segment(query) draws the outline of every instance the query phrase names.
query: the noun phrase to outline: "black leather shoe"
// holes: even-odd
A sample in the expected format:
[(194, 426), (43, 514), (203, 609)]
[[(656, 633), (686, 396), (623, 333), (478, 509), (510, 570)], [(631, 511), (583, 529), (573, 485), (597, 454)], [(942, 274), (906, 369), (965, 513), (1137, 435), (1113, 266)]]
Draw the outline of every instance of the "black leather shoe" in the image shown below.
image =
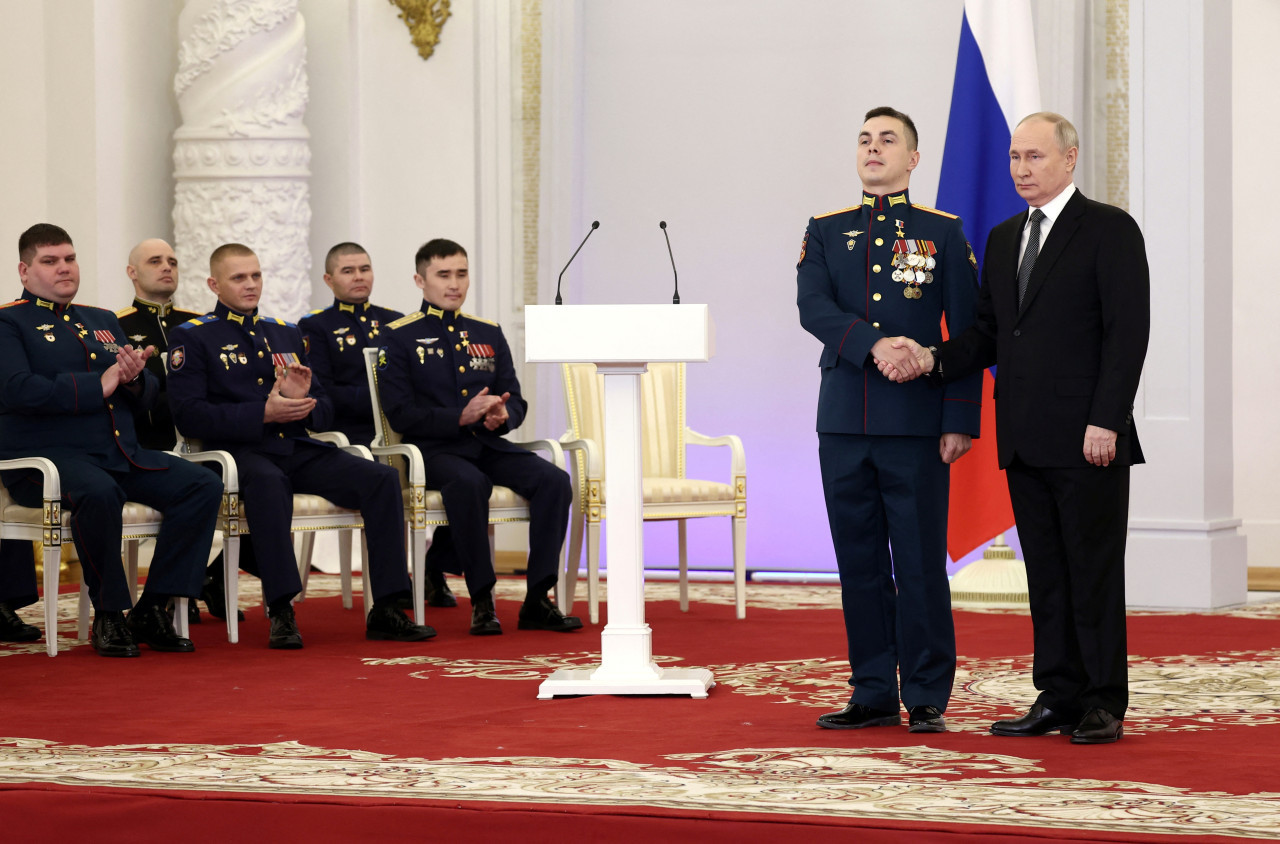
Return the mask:
[(403, 611), (393, 606), (376, 606), (371, 610), (366, 623), (366, 636), (368, 640), (411, 642), (422, 641), (437, 636), (433, 627), (413, 623)]
[[(222, 621), (226, 621), (226, 598), (224, 584), (220, 576), (208, 576), (205, 581), (200, 598), (205, 602), (207, 610), (212, 616)], [(245, 613), (237, 608), (237, 618), (240, 622), (245, 620)]]
[(292, 605), (271, 613), (270, 624), (269, 649), (302, 649), (303, 641), (297, 626), (295, 614)]
[(1098, 707), (1089, 711), (1080, 721), (1071, 734), (1071, 743), (1080, 744), (1095, 744), (1112, 743), (1118, 741), (1123, 735), (1122, 721), (1116, 718), (1109, 712)]
[(498, 635), (502, 634), (501, 624), (497, 618), (492, 594), (472, 599), (472, 612), (470, 634), (478, 636)]
[(990, 731), (993, 735), (1012, 737), (1027, 737), (1042, 736), (1051, 732), (1068, 733), (1075, 728), (1079, 720), (1076, 716), (1053, 711), (1037, 701), (1025, 715), (1019, 718), (998, 721), (991, 725)]
[(34, 626), (25, 623), (7, 604), (0, 602), (0, 641), (13, 642), (30, 642), (37, 641), (41, 635), (40, 630)]
[(196, 599), (188, 599), (187, 606), (187, 610), (188, 624), (200, 624), (201, 620), (198, 603)]
[(134, 641), (148, 645), (151, 649), (164, 652), (194, 652), (194, 646), (191, 640), (177, 635), (172, 627), (172, 619), (161, 604), (150, 604), (141, 608), (136, 608), (129, 613), (126, 624)]
[(909, 720), (909, 733), (940, 733), (946, 731), (945, 720), (940, 710), (933, 706), (918, 706), (909, 708), (908, 712)]
[(893, 726), (901, 724), (900, 712), (875, 709), (851, 701), (845, 708), (837, 712), (824, 714), (817, 719), (817, 726), (829, 729), (856, 729), (879, 726)]
[(444, 573), (436, 571), (428, 571), (426, 575), (426, 581), (424, 585), (426, 602), (429, 606), (441, 608), (457, 607), (457, 599), (447, 584)]
[(107, 657), (139, 657), (140, 652), (129, 631), (122, 611), (97, 611), (93, 620), (90, 639), (93, 648), (99, 655)]
[(558, 632), (571, 632), (582, 628), (582, 621), (577, 617), (563, 615), (556, 605), (548, 597), (544, 596), (539, 600), (531, 603), (527, 598), (520, 611), (518, 618), (518, 630), (544, 630)]

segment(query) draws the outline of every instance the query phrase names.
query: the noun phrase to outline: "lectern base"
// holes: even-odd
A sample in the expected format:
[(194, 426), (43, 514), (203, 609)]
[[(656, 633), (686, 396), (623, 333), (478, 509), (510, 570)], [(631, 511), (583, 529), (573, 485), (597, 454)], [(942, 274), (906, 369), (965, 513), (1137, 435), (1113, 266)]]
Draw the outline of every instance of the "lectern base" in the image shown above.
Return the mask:
[(606, 678), (592, 678), (599, 672), (597, 667), (584, 669), (562, 669), (554, 672), (539, 686), (538, 699), (550, 699), (555, 696), (601, 694), (642, 695), (688, 695), (694, 698), (706, 698), (708, 690), (715, 685), (711, 670), (699, 668), (686, 669), (670, 668), (660, 669), (658, 674), (652, 676), (643, 671), (639, 676), (614, 676)]

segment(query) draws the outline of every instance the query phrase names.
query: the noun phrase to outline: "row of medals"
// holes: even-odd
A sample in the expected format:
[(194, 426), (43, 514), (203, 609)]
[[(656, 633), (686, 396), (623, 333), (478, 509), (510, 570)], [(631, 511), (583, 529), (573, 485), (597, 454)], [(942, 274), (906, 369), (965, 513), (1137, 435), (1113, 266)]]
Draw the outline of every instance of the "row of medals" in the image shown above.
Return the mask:
[(927, 256), (916, 253), (895, 253), (892, 259), (892, 266), (895, 268), (891, 275), (894, 282), (905, 282), (904, 297), (911, 299), (919, 299), (923, 295), (920, 285), (932, 283), (933, 279), (932, 271), (936, 266), (936, 259), (931, 256)]

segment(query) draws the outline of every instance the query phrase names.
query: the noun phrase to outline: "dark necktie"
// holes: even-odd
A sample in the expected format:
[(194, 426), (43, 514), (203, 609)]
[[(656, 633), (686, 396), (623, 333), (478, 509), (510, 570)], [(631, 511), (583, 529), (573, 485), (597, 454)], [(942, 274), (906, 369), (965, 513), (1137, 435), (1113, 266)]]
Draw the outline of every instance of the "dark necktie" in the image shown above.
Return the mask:
[(1040, 246), (1040, 223), (1046, 216), (1041, 209), (1036, 209), (1030, 215), (1031, 225), (1027, 244), (1018, 273), (1018, 305), (1021, 309), (1028, 285), (1038, 254)]

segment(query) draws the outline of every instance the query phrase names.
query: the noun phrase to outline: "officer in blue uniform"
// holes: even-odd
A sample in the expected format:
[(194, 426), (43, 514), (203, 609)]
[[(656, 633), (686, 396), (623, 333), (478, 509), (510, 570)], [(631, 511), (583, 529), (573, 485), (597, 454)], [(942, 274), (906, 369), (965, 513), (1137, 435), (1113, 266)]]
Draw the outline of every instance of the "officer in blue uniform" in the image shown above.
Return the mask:
[(978, 294), (975, 263), (958, 218), (911, 202), (906, 189), (918, 159), (916, 128), (908, 116), (890, 108), (868, 111), (858, 139), (857, 166), (864, 190), (860, 204), (810, 219), (798, 263), (798, 304), (802, 326), (823, 343), (817, 425), (825, 499), (841, 579), (853, 693), (846, 709), (819, 717), (819, 727), (842, 729), (901, 724), (899, 700), (907, 707), (911, 732), (941, 732), (954, 676), (956, 656), (946, 565), (949, 464), (964, 454), (979, 431), (981, 374), (941, 388), (926, 379), (896, 384), (879, 374), (874, 362), (884, 358), (904, 367), (919, 366), (904, 350), (893, 349), (889, 338), (915, 330), (921, 343), (940, 343), (943, 319), (952, 335), (963, 331), (974, 319)]
[[(131, 306), (118, 311), (116, 315), (130, 343), (139, 348), (153, 346), (156, 351), (147, 361), (146, 368), (158, 380), (159, 390), (154, 406), (134, 418), (139, 440), (143, 447), (160, 450), (173, 450), (176, 444), (174, 424), (169, 405), (163, 356), (168, 350), (169, 333), (185, 322), (203, 315), (199, 312), (177, 307), (172, 301), (179, 282), (178, 261), (171, 246), (162, 239), (146, 239), (131, 250), (126, 271), (135, 289), (135, 297)], [(220, 553), (207, 569), (201, 597), (216, 618), (225, 620), (225, 600), (222, 574), (223, 558)], [(201, 623), (197, 601), (188, 603), (189, 623)]]
[(492, 593), (496, 580), (490, 559), (487, 531), (489, 497), (494, 484), (508, 487), (529, 501), (530, 515), (527, 593), (518, 617), (518, 628), (566, 632), (582, 628), (579, 618), (564, 616), (546, 595), (557, 580), (557, 564), (566, 533), (572, 489), (566, 472), (501, 437), (524, 422), (527, 409), (503, 332), (497, 324), (460, 312), (469, 287), (468, 256), (459, 243), (439, 238), (422, 245), (415, 257), (415, 283), (424, 291), (422, 309), (392, 323), (379, 364), (381, 400), (391, 426), (423, 453), (427, 488), (441, 490), (450, 530), (437, 530), (431, 545), (440, 566), (465, 576), (472, 603), (471, 634), (493, 635), (502, 633)]
[(171, 339), (168, 382), (174, 417), (183, 436), (201, 439), (205, 447), (227, 450), (236, 459), (249, 534), (241, 545), (241, 567), (260, 576), (271, 621), (269, 647), (294, 650), (303, 647), (291, 601), (302, 588), (290, 535), (293, 493), (317, 494), (341, 506), (361, 510), (368, 549), (373, 606), (367, 618), (366, 638), (377, 640), (420, 641), (436, 634), (431, 628), (413, 624), (395, 604), (409, 591), (404, 544), (403, 506), (398, 474), (392, 467), (357, 457), (311, 438), (307, 429), (327, 430), (333, 417), (332, 404), (307, 365), (301, 332), (291, 324), (256, 313), (263, 280), (257, 256), (242, 244), (226, 244), (212, 252), (209, 285), (220, 300), (213, 312), (180, 326)]
[[(175, 456), (139, 447), (133, 416), (153, 403), (159, 385), (144, 366), (151, 349), (133, 349), (112, 312), (71, 302), (79, 288), (79, 269), (71, 237), (58, 226), (39, 224), (26, 231), (19, 239), (19, 272), (25, 291), (21, 299), (0, 308), (0, 458), (39, 456), (51, 459), (59, 470), (63, 506), (72, 510), (71, 530), (94, 611), (91, 643), (101, 656), (137, 657), (139, 641), (158, 651), (190, 652), (193, 643), (174, 633), (164, 606), (172, 596), (198, 596), (221, 500), (222, 485), (214, 473)], [(121, 557), (122, 511), (125, 501), (136, 501), (160, 511), (164, 518), (143, 593), (133, 605)], [(40, 473), (17, 470), (4, 473), (3, 481), (19, 504), (40, 507), (42, 499)], [(28, 583), (14, 582), (12, 571), (3, 578), (0, 601), (30, 603), (36, 593), (33, 570)], [(12, 569), (12, 545), (0, 557), (5, 569)]]
[(346, 241), (331, 248), (326, 257), (324, 280), (334, 293), (334, 303), (327, 308), (315, 310), (299, 321), (313, 373), (323, 384), (334, 406), (334, 420), (331, 429), (344, 433), (352, 443), (369, 445), (376, 434), (363, 352), (366, 347), (381, 345), (380, 335), (390, 323), (404, 315), (400, 312), (374, 305), (369, 302), (374, 283), (374, 274), (369, 256), (363, 246)]

